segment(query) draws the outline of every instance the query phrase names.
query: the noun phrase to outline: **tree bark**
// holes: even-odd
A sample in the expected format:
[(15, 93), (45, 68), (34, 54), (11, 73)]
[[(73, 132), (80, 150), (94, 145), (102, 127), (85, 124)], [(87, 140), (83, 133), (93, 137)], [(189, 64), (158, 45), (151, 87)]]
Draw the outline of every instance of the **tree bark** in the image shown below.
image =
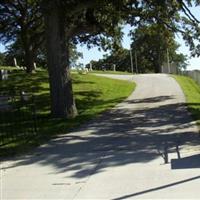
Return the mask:
[(70, 75), (69, 66), (69, 59), (68, 46), (69, 42), (66, 37), (65, 15), (64, 11), (60, 5), (59, 7), (59, 1), (53, 0), (48, 3), (48, 9), (45, 13), (46, 34), (47, 40), (47, 63), (48, 67), (50, 88), (51, 100), (51, 110), (53, 117), (60, 118), (73, 118), (77, 115), (77, 111), (73, 95), (72, 86), (72, 80)]

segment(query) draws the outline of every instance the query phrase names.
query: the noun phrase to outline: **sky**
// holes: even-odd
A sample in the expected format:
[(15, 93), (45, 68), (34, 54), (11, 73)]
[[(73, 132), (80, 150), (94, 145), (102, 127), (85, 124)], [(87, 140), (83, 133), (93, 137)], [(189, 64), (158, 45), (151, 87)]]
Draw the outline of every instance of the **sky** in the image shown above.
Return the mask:
[[(83, 58), (78, 59), (78, 63), (87, 64), (92, 60), (98, 60), (102, 58), (104, 54), (109, 53), (107, 52), (102, 51), (104, 50), (99, 51), (97, 46), (90, 49), (89, 48), (88, 50), (86, 45), (80, 46), (82, 45), (77, 45), (77, 49), (78, 51), (83, 53)], [(122, 46), (125, 48), (129, 49), (131, 41), (129, 35), (128, 37), (129, 30), (132, 28), (128, 25), (126, 25), (123, 29), (124, 34), (122, 42)], [(182, 38), (177, 36), (176, 39), (177, 42), (181, 45), (178, 50), (178, 52), (185, 54), (189, 57), (190, 57), (189, 47), (185, 46), (185, 43)], [(198, 58), (190, 58), (188, 61), (189, 64), (187, 68), (188, 70), (192, 70), (196, 69), (200, 70), (200, 57)], [(200, 7), (192, 7), (190, 10), (196, 18), (200, 20)], [(4, 52), (5, 51), (5, 47), (0, 43), (0, 52)]]

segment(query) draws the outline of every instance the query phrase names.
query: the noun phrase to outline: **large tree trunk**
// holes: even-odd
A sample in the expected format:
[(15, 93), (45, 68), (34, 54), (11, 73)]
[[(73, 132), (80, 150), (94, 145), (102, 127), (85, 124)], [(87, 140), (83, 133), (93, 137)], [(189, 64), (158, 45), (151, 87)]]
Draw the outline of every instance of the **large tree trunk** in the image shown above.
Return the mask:
[(50, 87), (51, 99), (51, 107), (52, 115), (57, 118), (72, 118), (76, 116), (77, 112), (73, 96), (72, 85), (72, 80), (70, 76), (69, 65), (69, 57), (67, 44), (69, 43), (66, 38), (65, 21), (64, 23), (65, 16), (64, 12), (60, 6), (58, 5), (59, 1), (53, 0), (48, 3), (48, 11), (45, 12), (46, 33), (47, 39), (47, 62), (49, 74)]

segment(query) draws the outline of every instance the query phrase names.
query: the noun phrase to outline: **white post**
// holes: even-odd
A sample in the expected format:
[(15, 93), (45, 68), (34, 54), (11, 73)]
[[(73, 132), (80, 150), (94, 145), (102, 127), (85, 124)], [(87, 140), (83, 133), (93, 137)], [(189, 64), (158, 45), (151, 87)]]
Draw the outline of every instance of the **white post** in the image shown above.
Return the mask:
[(92, 62), (90, 62), (90, 71), (94, 70), (92, 68)]
[(167, 47), (167, 61), (168, 71), (169, 75), (171, 72), (170, 67), (169, 56), (169, 52)]
[(131, 71), (133, 75), (133, 61), (132, 54), (131, 45), (130, 48), (130, 55), (131, 67)]
[(138, 66), (137, 63), (138, 65), (137, 60), (137, 53), (135, 49), (135, 63), (136, 69), (136, 73), (138, 73)]

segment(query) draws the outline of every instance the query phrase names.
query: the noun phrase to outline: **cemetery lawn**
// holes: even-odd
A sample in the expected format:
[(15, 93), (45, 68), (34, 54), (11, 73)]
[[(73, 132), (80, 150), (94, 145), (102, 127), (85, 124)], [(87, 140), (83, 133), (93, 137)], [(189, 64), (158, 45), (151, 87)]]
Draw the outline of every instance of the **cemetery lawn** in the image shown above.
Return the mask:
[(177, 81), (180, 85), (185, 95), (189, 112), (190, 112), (195, 120), (196, 120), (200, 131), (200, 86), (192, 79), (188, 77), (184, 76), (178, 76), (173, 75), (173, 76)]
[(124, 75), (132, 75), (132, 73), (128, 72), (117, 71), (113, 71), (107, 70), (109, 71), (105, 70), (107, 71), (97, 70), (92, 70), (94, 71), (88, 73), (92, 73), (103, 74), (117, 74), (121, 75), (119, 74)]
[[(32, 148), (46, 142), (51, 138), (59, 134), (63, 134), (68, 132), (72, 129), (81, 125), (89, 120), (93, 119), (104, 111), (109, 109), (128, 97), (133, 91), (135, 87), (135, 83), (130, 82), (99, 77), (89, 74), (85, 75), (77, 74), (72, 74), (73, 82), (73, 88), (77, 107), (79, 114), (75, 119), (53, 119), (50, 114), (50, 99), (48, 79), (48, 74), (44, 69), (32, 74), (27, 74), (23, 71), (19, 70), (12, 70), (9, 75), (9, 80), (0, 81), (1, 95), (4, 91), (5, 94), (9, 93), (19, 95), (20, 91), (24, 91), (29, 94), (33, 94), (36, 113), (36, 119), (37, 133), (27, 135), (25, 134), (22, 139), (20, 131), (23, 131), (23, 125), (21, 128), (19, 123), (16, 125), (19, 127), (14, 126), (10, 134), (14, 134), (16, 138), (15, 142), (10, 142), (9, 138), (7, 144), (0, 146), (0, 156), (5, 156), (12, 155), (28, 151)], [(9, 116), (5, 115), (0, 117), (9, 118)], [(0, 123), (0, 131), (2, 127)], [(9, 136), (6, 137), (13, 137), (13, 135)]]

